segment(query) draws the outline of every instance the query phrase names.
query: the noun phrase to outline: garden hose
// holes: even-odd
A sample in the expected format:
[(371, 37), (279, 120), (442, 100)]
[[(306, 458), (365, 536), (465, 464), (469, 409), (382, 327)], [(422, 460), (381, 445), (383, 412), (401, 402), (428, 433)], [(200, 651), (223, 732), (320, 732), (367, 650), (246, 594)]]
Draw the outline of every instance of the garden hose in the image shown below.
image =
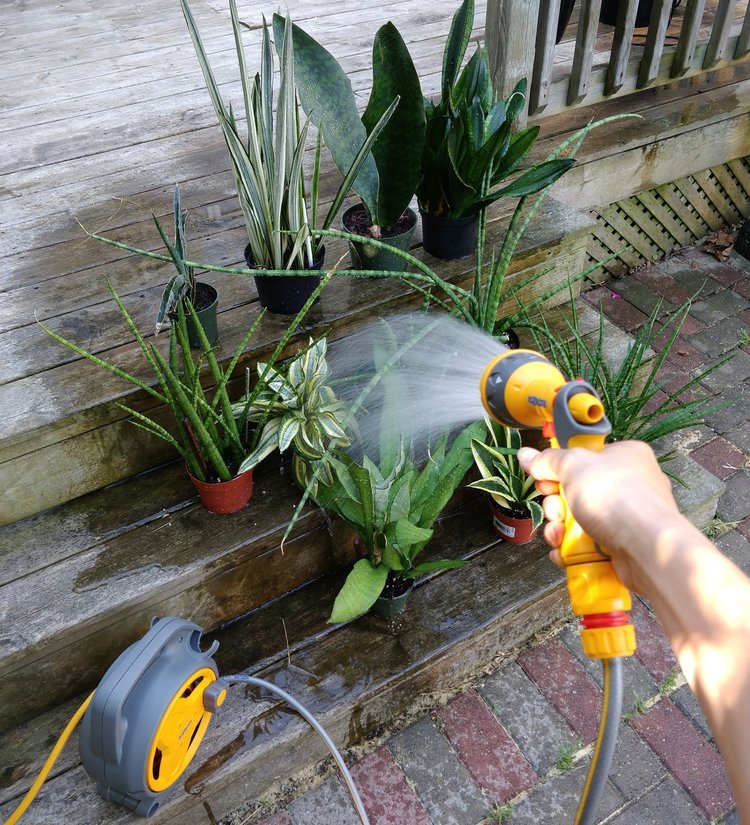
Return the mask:
[(369, 825), (368, 817), (349, 771), (330, 737), (311, 712), (292, 696), (268, 681), (241, 673), (221, 678), (211, 657), (218, 646), (215, 642), (207, 651), (200, 651), (201, 629), (192, 623), (175, 617), (154, 619), (146, 635), (123, 651), (107, 671), (94, 692), (88, 696), (69, 721), (30, 789), (4, 825), (16, 825), (34, 800), (78, 722), (83, 719), (79, 740), (79, 750), (84, 769), (95, 780), (100, 795), (129, 809), (140, 816), (151, 817), (158, 810), (162, 796), (174, 785), (194, 756), (213, 715), (224, 703), (229, 685), (245, 684), (266, 690), (274, 694), (300, 715), (323, 740), (343, 777), (362, 825)]
[(588, 773), (573, 825), (594, 825), (599, 802), (605, 787), (616, 745), (623, 700), (622, 658), (617, 657), (602, 660), (603, 670), (603, 694), (600, 726)]
[(300, 703), (279, 687), (263, 679), (242, 674), (239, 674), (221, 678), (229, 684), (245, 684), (255, 686), (269, 691), (275, 694), (298, 713), (322, 739), (333, 757), (346, 785), (362, 825), (369, 825), (369, 821), (363, 804), (352, 777), (344, 761), (330, 737), (313, 715)]
[(88, 709), (94, 694), (92, 692), (84, 701), (71, 718), (54, 746), (43, 766), (33, 783), (21, 802), (6, 821), (4, 825), (14, 825), (19, 821), (35, 798), (76, 726)]

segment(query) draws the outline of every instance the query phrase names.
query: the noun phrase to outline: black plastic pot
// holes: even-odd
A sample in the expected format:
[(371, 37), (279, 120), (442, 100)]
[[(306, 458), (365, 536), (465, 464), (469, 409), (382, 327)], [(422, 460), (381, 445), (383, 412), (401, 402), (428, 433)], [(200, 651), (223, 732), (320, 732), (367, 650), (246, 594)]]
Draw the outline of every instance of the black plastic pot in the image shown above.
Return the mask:
[[(217, 318), (218, 298), (217, 290), (212, 285), (202, 282), (196, 282), (196, 301), (195, 305), (198, 322), (202, 327), (210, 345), (215, 343), (218, 338), (218, 322)], [(192, 315), (187, 315), (186, 320), (188, 339), (191, 348), (201, 348), (201, 342)]]
[[(611, 26), (616, 24), (619, 5), (619, 0), (602, 0), (599, 19), (603, 23)], [(645, 27), (649, 25), (651, 13), (653, 5), (653, 0), (639, 0), (635, 23), (635, 28)], [(676, 8), (679, 4), (681, 0), (673, 0), (672, 9), (670, 13), (670, 20)]]
[(470, 255), (477, 249), (478, 214), (457, 218), (438, 216), (420, 209), (422, 223), (423, 245), (425, 251), (437, 258), (453, 260), (464, 258)]
[[(397, 255), (386, 250), (378, 249), (365, 243), (353, 242), (349, 241), (349, 250), (352, 268), (360, 270), (395, 271), (404, 271), (407, 266), (407, 262)], [(409, 250), (412, 236), (416, 227), (417, 217), (413, 210), (409, 208), (403, 213), (410, 218), (410, 226), (403, 232), (396, 234), (384, 233), (378, 240), (405, 252)], [(362, 213), (367, 214), (365, 208), (362, 204), (355, 204), (343, 213), (342, 222), (346, 231), (355, 232), (357, 226), (363, 226)]]
[(380, 617), (389, 619), (400, 615), (404, 610), (409, 596), (414, 586), (414, 579), (406, 580), (394, 577), (392, 579), (389, 573), (389, 578), (386, 586), (386, 590), (395, 588), (404, 591), (392, 596), (381, 596), (377, 599), (370, 612)]
[[(263, 307), (276, 314), (293, 315), (299, 312), (322, 280), (320, 275), (302, 276), (264, 276), (259, 274), (254, 276), (260, 302)], [(323, 266), (325, 255), (325, 247), (321, 246), (310, 270), (320, 270)], [(248, 267), (262, 271), (256, 267), (248, 244), (244, 253)]]

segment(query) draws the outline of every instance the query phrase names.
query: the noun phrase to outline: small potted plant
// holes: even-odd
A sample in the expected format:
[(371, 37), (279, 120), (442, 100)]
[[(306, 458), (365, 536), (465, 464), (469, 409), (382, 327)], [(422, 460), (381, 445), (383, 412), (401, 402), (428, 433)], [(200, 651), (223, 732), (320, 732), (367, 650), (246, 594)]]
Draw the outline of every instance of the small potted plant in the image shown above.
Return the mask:
[(326, 361), (327, 344), (325, 337), (316, 341), (310, 340), (309, 345), (292, 359), (278, 367), (262, 362), (257, 364), (258, 382), (252, 393), (240, 399), (233, 407), (235, 414), (262, 428), (255, 449), (245, 457), (239, 471), (256, 465), (277, 448), (281, 454), (291, 447), (293, 453), (292, 462), (293, 475), (299, 486), (305, 488), (313, 471), (318, 470), (318, 476), (324, 483), (333, 484), (333, 479), (329, 464), (322, 461), (327, 451), (348, 446), (350, 441), (341, 425), (344, 402), (338, 399), (328, 382), (328, 367)]
[(462, 430), (450, 444), (447, 434), (436, 442), (425, 465), (418, 468), (407, 455), (402, 441), (391, 459), (382, 454), (378, 465), (365, 455), (359, 462), (342, 452), (328, 458), (333, 474), (333, 484), (318, 483), (313, 497), (319, 504), (335, 513), (355, 531), (364, 554), (354, 565), (335, 601), (329, 622), (334, 623), (349, 621), (371, 610), (388, 619), (402, 611), (417, 576), (433, 570), (456, 568), (465, 564), (460, 560), (439, 560), (417, 563), (417, 558), (432, 537), (436, 520), (461, 482), (472, 462), (470, 439), (482, 432), (484, 425), (480, 422)]
[[(195, 310), (189, 300), (177, 303), (177, 320), (171, 327), (168, 354), (164, 355), (155, 343), (146, 340), (137, 328), (120, 298), (108, 281), (108, 286), (124, 320), (132, 333), (153, 375), (152, 382), (129, 373), (62, 337), (40, 323), (45, 332), (65, 346), (146, 393), (172, 413), (173, 427), (170, 431), (156, 420), (124, 404), (117, 405), (131, 416), (133, 424), (170, 444), (184, 460), (188, 474), (206, 508), (217, 513), (232, 513), (244, 506), (252, 494), (252, 469), (257, 463), (244, 461), (245, 457), (255, 451), (263, 430), (262, 426), (246, 427), (243, 415), (237, 417), (228, 393), (228, 383), (242, 355), (263, 320), (263, 311), (251, 326), (227, 366), (221, 367), (202, 327), (197, 323)], [(326, 281), (322, 281), (287, 329), (270, 359), (272, 365), (277, 359)], [(200, 341), (200, 351), (195, 355), (188, 342), (185, 306), (194, 320)], [(201, 368), (207, 366), (214, 386), (207, 388), (202, 381)], [(251, 393), (246, 406), (251, 407), (253, 397)]]
[[(163, 291), (155, 325), (155, 335), (159, 333), (168, 321), (176, 321), (178, 304), (182, 303), (186, 318), (188, 339), (192, 348), (201, 347), (201, 340), (194, 323), (192, 313), (187, 311), (187, 301), (194, 308), (198, 323), (202, 326), (210, 345), (218, 339), (218, 323), (217, 319), (218, 293), (212, 285), (196, 280), (194, 266), (189, 263), (187, 236), (187, 211), (182, 209), (179, 186), (175, 186), (173, 205), (174, 221), (174, 240), (170, 240), (158, 218), (152, 215), (156, 227), (166, 247), (176, 272), (170, 277)], [(165, 260), (163, 256), (92, 233), (90, 237), (115, 247), (158, 260)]]
[(541, 191), (560, 177), (574, 162), (572, 158), (555, 157), (530, 167), (508, 185), (501, 187), (502, 181), (519, 169), (538, 136), (539, 126), (534, 126), (514, 131), (515, 124), (525, 105), (527, 80), (521, 80), (507, 100), (496, 100), (486, 50), (480, 46), (466, 65), (461, 68), (473, 25), (474, 0), (465, 0), (454, 15), (444, 51), (440, 99), (435, 103), (425, 98), (426, 132), (421, 178), (416, 191), (423, 228), (423, 244), (426, 251), (440, 258), (461, 258), (471, 254), (476, 248), (478, 215), (490, 204), (503, 197), (521, 197)]
[[(337, 167), (344, 174), (351, 165), (354, 155), (365, 143), (389, 108), (395, 104), (392, 115), (372, 145), (372, 153), (363, 164), (351, 186), (362, 200), (343, 214), (344, 227), (350, 234), (378, 239), (392, 247), (407, 251), (417, 220), (415, 212), (408, 208), (420, 178), (425, 129), (425, 114), (420, 82), (407, 48), (396, 27), (389, 21), (377, 31), (372, 50), (373, 84), (367, 107), (360, 118), (351, 83), (336, 59), (321, 45), (300, 28), (293, 26), (295, 68), (301, 104), (308, 117), (323, 133), (323, 138)], [(352, 239), (349, 244), (353, 268), (360, 270), (402, 270), (405, 265), (404, 260), (385, 249), (362, 244)], [(277, 43), (281, 42), (285, 19), (274, 15), (274, 28)]]
[(520, 431), (489, 421), (490, 445), (476, 438), (472, 440), (471, 447), (476, 465), (482, 477), (467, 486), (488, 492), (493, 528), (497, 534), (511, 544), (525, 544), (534, 537), (543, 520), (542, 507), (538, 500), (541, 495), (536, 489), (534, 479), (526, 474), (517, 459), (517, 454), (522, 445)]
[[(252, 80), (248, 75), (242, 39), (242, 26), (237, 13), (236, 0), (229, 0), (230, 10), (247, 124), (247, 136), (242, 138), (234, 109), (224, 103), (187, 0), (181, 0), (185, 20), (228, 150), (248, 238), (244, 256), (256, 283), (261, 304), (272, 312), (292, 315), (300, 310), (320, 281), (319, 271), (324, 265), (325, 247), (319, 243), (313, 229), (317, 221), (321, 145), (318, 141), (310, 190), (311, 203), (308, 210), (303, 164), (308, 126), (300, 123), (294, 67), (291, 19), (281, 27), (278, 37), (280, 72), (278, 91), (274, 96), (274, 57), (268, 25), (263, 21), (260, 70)], [(374, 125), (371, 135), (352, 157), (322, 226), (328, 229), (373, 143), (393, 112), (390, 106)]]

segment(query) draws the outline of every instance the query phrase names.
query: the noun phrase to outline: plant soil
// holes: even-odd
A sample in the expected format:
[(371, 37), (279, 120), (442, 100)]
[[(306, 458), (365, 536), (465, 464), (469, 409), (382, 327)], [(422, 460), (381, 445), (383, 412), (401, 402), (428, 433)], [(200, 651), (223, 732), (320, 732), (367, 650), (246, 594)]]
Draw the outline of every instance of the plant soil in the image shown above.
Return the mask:
[(196, 285), (196, 291), (194, 305), (196, 312), (204, 309), (212, 304), (215, 298), (215, 294), (209, 285), (199, 281)]
[(384, 588), (381, 594), (381, 598), (397, 598), (407, 592), (413, 583), (413, 580), (394, 576), (389, 574)]
[[(366, 237), (374, 237), (371, 232), (372, 223), (368, 213), (364, 206), (360, 203), (355, 209), (354, 207), (347, 217), (345, 223), (346, 231)], [(408, 212), (404, 212), (395, 224), (391, 227), (380, 227), (380, 239), (401, 235), (407, 231), (414, 225), (415, 217)]]

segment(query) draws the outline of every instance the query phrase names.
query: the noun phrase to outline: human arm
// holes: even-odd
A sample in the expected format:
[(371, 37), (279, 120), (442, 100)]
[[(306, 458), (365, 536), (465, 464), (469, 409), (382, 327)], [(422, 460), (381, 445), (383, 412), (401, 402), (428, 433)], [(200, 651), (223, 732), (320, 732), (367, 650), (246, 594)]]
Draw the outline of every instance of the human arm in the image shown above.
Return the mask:
[(544, 536), (552, 547), (551, 558), (560, 564), (559, 546), (562, 539), (564, 506), (558, 493), (560, 482), (564, 486), (566, 501), (582, 528), (611, 554), (613, 564), (624, 585), (647, 598), (658, 615), (688, 681), (702, 705), (725, 760), (740, 814), (745, 822), (750, 822), (750, 613), (750, 580), (680, 513), (672, 495), (670, 482), (661, 470), (650, 447), (637, 441), (609, 444), (601, 454), (583, 450), (546, 450), (542, 453), (526, 448), (519, 452), (520, 463), (535, 479), (545, 497), (544, 508), (548, 521)]

